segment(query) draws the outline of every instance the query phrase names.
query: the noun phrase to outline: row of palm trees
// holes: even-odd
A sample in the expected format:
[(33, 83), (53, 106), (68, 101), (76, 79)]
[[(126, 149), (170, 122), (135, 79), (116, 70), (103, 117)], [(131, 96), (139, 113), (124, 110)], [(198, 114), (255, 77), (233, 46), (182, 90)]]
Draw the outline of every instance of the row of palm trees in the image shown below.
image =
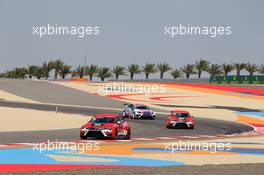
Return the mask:
[(57, 79), (59, 74), (63, 79), (70, 73), (71, 73), (71, 66), (65, 64), (62, 60), (59, 59), (54, 61), (52, 60), (48, 62), (43, 62), (41, 66), (37, 65), (30, 65), (27, 67), (23, 67), (21, 68), (17, 67), (12, 70), (9, 70), (5, 72), (0, 74), (0, 77), (11, 78), (26, 78), (27, 76), (31, 79), (34, 76), (38, 78), (38, 79), (43, 78), (49, 79), (48, 78), (50, 77), (49, 73), (53, 70), (55, 71), (54, 78), (55, 79)]
[(77, 76), (81, 78), (88, 76), (91, 82), (95, 75), (103, 81), (108, 78), (116, 77), (114, 79), (118, 80), (120, 76), (125, 76), (129, 74), (131, 80), (133, 80), (135, 75), (143, 73), (145, 74), (146, 79), (149, 79), (150, 74), (153, 74), (159, 71), (160, 79), (163, 79), (165, 73), (169, 72), (174, 79), (176, 79), (184, 76), (188, 79), (192, 74), (197, 74), (200, 79), (203, 72), (208, 72), (211, 76), (222, 75), (227, 76), (230, 72), (235, 71), (237, 76), (240, 76), (240, 72), (245, 69), (251, 77), (256, 72), (264, 75), (264, 65), (257, 66), (256, 64), (247, 63), (241, 63), (229, 64), (223, 63), (222, 65), (216, 64), (210, 64), (210, 62), (204, 59), (201, 59), (195, 62), (195, 64), (187, 64), (178, 69), (173, 69), (170, 65), (166, 63), (162, 63), (158, 64), (147, 63), (143, 66), (136, 64), (131, 64), (126, 67), (121, 66), (117, 65), (111, 69), (107, 67), (99, 67), (93, 64), (87, 66), (83, 66), (79, 65), (76, 69), (72, 70), (72, 66), (67, 65), (61, 59), (53, 60), (47, 62), (43, 62), (41, 66), (35, 65), (30, 65), (27, 67), (18, 68), (14, 68), (13, 70), (0, 73), (0, 77), (13, 78), (23, 78), (27, 77), (31, 78), (34, 76), (39, 79), (44, 78), (48, 79), (50, 76), (50, 72), (54, 69), (54, 79), (57, 79), (59, 75), (63, 80), (69, 73), (73, 77)]
[[(246, 70), (249, 74), (251, 76), (252, 76), (257, 72), (260, 74), (264, 74), (264, 63), (259, 66), (255, 65), (257, 64), (245, 63), (237, 63), (231, 64), (223, 63), (222, 65), (218, 64), (210, 64), (207, 60), (201, 59), (197, 61), (196, 60), (195, 64), (187, 64), (180, 68), (179, 70), (177, 69), (171, 72), (172, 76), (175, 78), (181, 77), (183, 72), (186, 76), (186, 78), (191, 78), (189, 77), (193, 74), (198, 74), (198, 78), (201, 78), (202, 72), (206, 72), (213, 76), (221, 75), (228, 76), (229, 72), (236, 71), (236, 76), (238, 76), (239, 77), (242, 70)], [(172, 75), (174, 74), (175, 76)]]

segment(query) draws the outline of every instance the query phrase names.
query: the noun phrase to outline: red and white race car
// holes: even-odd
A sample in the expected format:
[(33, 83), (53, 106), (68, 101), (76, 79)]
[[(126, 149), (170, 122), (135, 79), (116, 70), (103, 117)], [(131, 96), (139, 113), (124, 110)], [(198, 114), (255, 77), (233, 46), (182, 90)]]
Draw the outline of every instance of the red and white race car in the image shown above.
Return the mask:
[(93, 118), (80, 128), (80, 135), (81, 139), (86, 139), (89, 137), (102, 138), (117, 139), (121, 137), (126, 139), (130, 139), (131, 132), (129, 124), (125, 121), (123, 116), (114, 114), (96, 114)]
[(187, 128), (194, 129), (195, 125), (195, 118), (192, 116), (191, 116), (189, 112), (181, 110), (174, 110), (173, 112), (172, 110), (169, 116), (166, 120), (166, 127), (169, 128), (177, 128), (182, 127)]
[(125, 107), (122, 112), (123, 117), (125, 117), (135, 119), (141, 119), (145, 118), (146, 119), (150, 119), (155, 120), (156, 115), (154, 111), (152, 111), (150, 107), (146, 105), (142, 104), (125, 104), (124, 103)]

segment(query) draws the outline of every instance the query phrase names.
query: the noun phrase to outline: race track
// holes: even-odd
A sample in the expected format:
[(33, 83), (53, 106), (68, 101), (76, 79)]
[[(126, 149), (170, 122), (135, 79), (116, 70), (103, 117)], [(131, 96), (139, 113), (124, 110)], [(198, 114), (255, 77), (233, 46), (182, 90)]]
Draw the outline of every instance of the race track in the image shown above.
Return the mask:
[[(59, 112), (78, 114), (92, 115), (98, 113), (120, 113), (124, 102), (95, 95), (64, 87), (46, 82), (41, 82), (26, 80), (2, 80), (0, 83), (0, 89), (19, 96), (41, 102), (39, 103), (11, 102), (4, 99), (0, 100), (0, 106), (4, 107), (21, 108), (49, 111), (55, 111), (55, 106), (53, 103), (64, 105), (58, 105)], [(181, 136), (212, 135), (238, 133), (252, 130), (253, 128), (247, 125), (242, 124), (229, 121), (226, 121), (210, 119), (197, 118), (197, 126), (194, 130), (182, 129), (165, 129), (165, 119), (166, 115), (162, 114), (158, 114), (156, 120), (134, 120), (128, 119), (132, 129), (132, 138), (143, 137), (149, 138), (156, 137)], [(79, 128), (74, 129), (57, 130), (41, 131), (6, 132), (0, 132), (0, 143), (29, 142), (40, 142), (50, 140), (71, 141), (79, 139)], [(157, 113), (166, 111), (157, 110), (154, 109)]]
[[(180, 136), (213, 135), (224, 134), (230, 134), (243, 132), (253, 130), (249, 126), (233, 122), (210, 119), (197, 118), (197, 126), (194, 130), (184, 129), (165, 129), (165, 119), (166, 115), (158, 114), (155, 120), (139, 120), (127, 119), (132, 129), (132, 137), (136, 138), (139, 137), (144, 137), (148, 138), (157, 137)], [(45, 131), (38, 131), (4, 132), (0, 132), (0, 143), (4, 143), (27, 142), (29, 143), (34, 142), (43, 142), (48, 140), (53, 141), (71, 141), (79, 139), (79, 128), (74, 129), (55, 130)], [(98, 113), (120, 113), (120, 111), (107, 109), (101, 109), (85, 107), (65, 106), (58, 106), (59, 112), (71, 113), (78, 114), (87, 114), (92, 115)], [(44, 104), (37, 104), (16, 102), (0, 101), (0, 106), (4, 107), (21, 108), (41, 110), (48, 111), (54, 111), (56, 105)]]
[[(22, 80), (0, 80), (0, 105), (1, 115), (0, 150), (3, 157), (0, 162), (10, 164), (10, 172), (20, 170), (18, 165), (23, 164), (23, 171), (36, 171), (33, 166), (38, 164), (38, 171), (55, 168), (60, 170), (63, 166), (68, 169), (72, 168), (65, 165), (83, 165), (87, 168), (105, 166), (162, 166), (202, 165), (211, 163), (218, 164), (253, 163), (263, 163), (263, 144), (264, 123), (262, 119), (264, 114), (261, 110), (263, 105), (261, 96), (244, 96), (221, 91), (208, 93), (194, 87), (189, 89), (178, 87), (167, 87), (168, 92), (163, 94), (154, 94), (147, 96), (128, 95), (121, 99), (108, 95), (96, 93), (99, 84), (93, 83), (71, 82), (53, 82)], [(156, 120), (139, 120), (127, 119), (132, 129), (132, 135), (131, 140), (97, 140), (93, 138), (86, 140), (81, 140), (79, 136), (79, 127), (87, 121), (93, 115), (97, 113), (121, 113), (125, 99), (129, 102), (139, 103), (143, 102), (151, 106), (156, 113)], [(196, 118), (197, 124), (194, 130), (186, 129), (166, 129), (165, 120), (167, 112), (174, 109), (189, 110)], [(185, 150), (178, 150), (177, 146), (182, 144), (194, 143), (199, 145), (193, 148)], [(71, 146), (81, 147), (76, 151), (68, 152), (62, 149), (61, 143)], [(101, 147), (99, 151), (85, 149), (81, 146), (97, 144)], [(60, 144), (52, 150), (34, 149), (38, 145), (44, 147)], [(230, 150), (224, 150), (217, 149), (219, 145), (230, 145)], [(151, 104), (145, 101), (152, 99)], [(43, 168), (39, 165), (48, 165)], [(3, 164), (2, 169), (7, 167)], [(251, 114), (259, 116), (252, 117)]]

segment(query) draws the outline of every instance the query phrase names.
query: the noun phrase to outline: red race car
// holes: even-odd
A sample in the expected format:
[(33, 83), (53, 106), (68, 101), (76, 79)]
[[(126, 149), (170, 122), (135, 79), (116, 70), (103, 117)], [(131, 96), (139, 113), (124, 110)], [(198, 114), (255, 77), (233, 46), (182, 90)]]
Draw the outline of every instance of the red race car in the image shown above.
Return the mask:
[(96, 114), (93, 118), (80, 128), (80, 135), (81, 139), (86, 139), (89, 137), (102, 138), (117, 139), (121, 136), (126, 139), (130, 139), (131, 132), (130, 127), (126, 121), (124, 120), (123, 116), (114, 114)]
[(195, 125), (195, 118), (192, 116), (191, 116), (189, 112), (180, 110), (174, 110), (176, 111), (171, 111), (171, 114), (169, 116), (166, 120), (166, 127), (169, 128), (175, 128), (182, 127), (187, 128), (194, 129)]

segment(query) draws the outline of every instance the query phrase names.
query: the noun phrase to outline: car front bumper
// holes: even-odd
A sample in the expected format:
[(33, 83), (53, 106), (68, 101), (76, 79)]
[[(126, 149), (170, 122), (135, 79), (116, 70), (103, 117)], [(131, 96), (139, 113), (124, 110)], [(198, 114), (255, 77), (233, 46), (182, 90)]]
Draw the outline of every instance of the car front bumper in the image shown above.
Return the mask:
[(154, 119), (156, 117), (155, 114), (147, 113), (136, 113), (135, 117), (138, 118), (143, 118), (141, 119), (146, 118), (153, 118)]
[(102, 137), (108, 138), (113, 137), (113, 133), (112, 130), (108, 129), (81, 129), (80, 134), (81, 138), (82, 136), (89, 137), (103, 138)]
[(175, 128), (178, 127), (186, 127), (190, 128), (194, 126), (194, 123), (192, 122), (182, 122), (172, 121), (170, 122), (169, 122), (168, 126)]

